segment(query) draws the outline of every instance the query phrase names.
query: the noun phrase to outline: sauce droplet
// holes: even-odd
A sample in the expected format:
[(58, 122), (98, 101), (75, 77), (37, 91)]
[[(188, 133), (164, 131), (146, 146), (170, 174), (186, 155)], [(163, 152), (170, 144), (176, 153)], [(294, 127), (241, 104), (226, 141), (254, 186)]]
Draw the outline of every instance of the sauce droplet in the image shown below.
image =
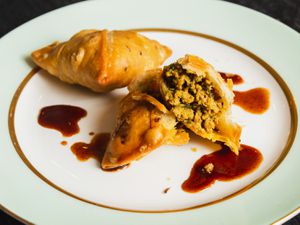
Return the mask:
[(262, 161), (263, 157), (261, 153), (256, 149), (250, 146), (245, 145), (241, 145), (240, 148), (239, 155), (234, 154), (227, 146), (224, 146), (219, 150), (210, 154), (202, 156), (200, 159), (196, 161), (192, 169), (189, 177), (182, 185), (182, 189), (187, 192), (194, 193), (202, 190), (210, 186), (217, 180), (224, 181), (228, 181), (239, 178), (246, 175), (250, 173), (258, 167)]
[(168, 193), (168, 192), (170, 189), (170, 187), (168, 187), (164, 189), (163, 192), (164, 194)]
[(79, 107), (67, 105), (51, 105), (53, 106), (49, 106), (42, 108), (38, 117), (38, 123), (42, 126), (47, 128), (54, 129), (62, 133), (63, 136), (68, 137), (73, 135), (79, 132), (79, 128), (78, 124), (77, 124), (79, 120), (87, 115), (87, 111)]
[(63, 146), (67, 145), (67, 141), (61, 141), (61, 145), (65, 145)]
[(219, 72), (224, 81), (228, 81), (226, 80), (231, 79), (233, 83), (234, 84), (236, 85), (244, 83), (244, 82), (243, 78), (239, 75), (237, 74), (233, 74), (229, 73)]
[(95, 133), (93, 132), (89, 132), (90, 137), (91, 136), (95, 135)]
[(248, 112), (255, 114), (261, 114), (268, 110), (270, 103), (270, 94), (267, 88), (255, 88), (247, 91), (234, 91), (235, 96), (234, 99), (234, 104), (238, 105), (239, 106)]

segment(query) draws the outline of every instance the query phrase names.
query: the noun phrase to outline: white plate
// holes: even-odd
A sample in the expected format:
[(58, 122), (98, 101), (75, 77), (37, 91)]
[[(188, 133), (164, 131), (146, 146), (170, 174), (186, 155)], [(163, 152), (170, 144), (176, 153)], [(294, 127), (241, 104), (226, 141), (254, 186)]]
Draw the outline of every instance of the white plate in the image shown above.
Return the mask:
[[(3, 127), (2, 158), (0, 177), (5, 181), (0, 197), (0, 202), (5, 207), (35, 223), (51, 224), (66, 223), (96, 223), (101, 220), (106, 224), (120, 224), (124, 217), (131, 224), (149, 223), (176, 224), (189, 218), (188, 224), (207, 223), (217, 224), (221, 221), (233, 224), (251, 224), (257, 217), (261, 223), (276, 221), (279, 216), (295, 208), (299, 203), (299, 194), (290, 199), (293, 192), (297, 193), (298, 180), (293, 187), (286, 182), (293, 179), (277, 174), (298, 169), (289, 168), (295, 159), (288, 157), (275, 172), (268, 176), (279, 164), (288, 152), (295, 136), (297, 125), (297, 112), (290, 92), (280, 76), (285, 78), (297, 100), (298, 93), (293, 82), (294, 77), (290, 74), (300, 69), (294, 58), (283, 57), (286, 50), (279, 57), (283, 66), (286, 59), (289, 66), (279, 67), (277, 54), (271, 54), (270, 49), (276, 53), (280, 51), (276, 41), (282, 40), (275, 37), (268, 43), (259, 41), (266, 33), (262, 28), (257, 30), (258, 35), (251, 39), (247, 38), (247, 30), (243, 30), (243, 26), (259, 21), (272, 24), (275, 34), (280, 28), (284, 39), (291, 39), (286, 48), (290, 47), (289, 54), (300, 54), (292, 43), (299, 43), (299, 36), (281, 25), (251, 11), (222, 2), (200, 1), (190, 1), (189, 10), (184, 19), (180, 17), (180, 5), (174, 4), (172, 20), (164, 14), (167, 4), (160, 3), (161, 7), (156, 9), (154, 17), (149, 21), (151, 14), (148, 10), (141, 12), (143, 4), (130, 4), (117, 9), (111, 9), (117, 4), (104, 1), (82, 3), (61, 9), (32, 21), (0, 40), (0, 49), (7, 53), (3, 63), (2, 73), (11, 74), (7, 84), (0, 84), (6, 98), (0, 101), (7, 113), (10, 107), (9, 127)], [(101, 171), (96, 161), (79, 162), (69, 149), (71, 144), (78, 141), (90, 142), (89, 132), (109, 132), (113, 129), (115, 113), (119, 100), (128, 92), (125, 88), (106, 95), (93, 94), (85, 89), (65, 84), (41, 71), (21, 82), (30, 70), (27, 57), (31, 51), (57, 39), (64, 40), (80, 29), (97, 27), (98, 21), (102, 21), (100, 28), (121, 29), (156, 27), (168, 28), (173, 27), (181, 30), (163, 29), (140, 30), (142, 34), (169, 46), (173, 51), (173, 56), (165, 63), (168, 64), (187, 53), (201, 56), (218, 70), (241, 74), (246, 83), (234, 87), (235, 90), (246, 90), (257, 87), (265, 87), (271, 92), (270, 109), (262, 115), (249, 114), (237, 106), (233, 106), (233, 116), (243, 126), (242, 143), (258, 148), (264, 156), (264, 160), (258, 169), (243, 178), (229, 182), (217, 182), (211, 187), (195, 194), (186, 193), (181, 188), (181, 184), (188, 176), (194, 162), (204, 154), (210, 153), (214, 146), (194, 136), (188, 145), (180, 146), (163, 146), (127, 168), (117, 172), (111, 173)], [(37, 122), (38, 113), (42, 107), (56, 104), (66, 104), (79, 106), (87, 110), (88, 115), (80, 121), (80, 133), (70, 138), (63, 138), (59, 132), (41, 127)], [(283, 196), (275, 189), (277, 182), (284, 182), (290, 192)], [(264, 205), (274, 207), (284, 203), (284, 207), (262, 215), (256, 210), (265, 211)], [(195, 6), (206, 7), (208, 11), (203, 14), (196, 14)], [(119, 21), (109, 13), (117, 11), (117, 16), (126, 15), (126, 20)], [(221, 11), (230, 14), (220, 27), (222, 15)], [(52, 216), (59, 212), (66, 215), (63, 219)], [(235, 16), (245, 18), (244, 23), (234, 20)], [(257, 208), (247, 209), (256, 202), (260, 202)], [(218, 12), (216, 18), (212, 18), (208, 12)], [(76, 17), (73, 22), (75, 14), (86, 15), (85, 19)], [(63, 146), (59, 143), (65, 139), (69, 145)], [(126, 9), (131, 12), (128, 16), (120, 9)], [(274, 206), (267, 203), (267, 199), (274, 200)], [(10, 134), (17, 152), (13, 148), (8, 133)], [(170, 187), (168, 193), (164, 195), (163, 190)], [(216, 217), (203, 216), (217, 213)], [(169, 214), (161, 213), (167, 211), (175, 211)], [(147, 3), (148, 9), (155, 6)], [(198, 148), (196, 152), (190, 150), (194, 147)], [(293, 147), (288, 156), (295, 152)], [(196, 32), (182, 32), (189, 29)], [(1, 121), (8, 120), (2, 115)], [(242, 45), (244, 49), (231, 43)], [(135, 214), (136, 210), (145, 214)], [(56, 25), (50, 30), (45, 28)], [(18, 91), (14, 94), (15, 90), (21, 84)], [(58, 23), (63, 18), (64, 23)], [(187, 211), (180, 210), (195, 208)]]

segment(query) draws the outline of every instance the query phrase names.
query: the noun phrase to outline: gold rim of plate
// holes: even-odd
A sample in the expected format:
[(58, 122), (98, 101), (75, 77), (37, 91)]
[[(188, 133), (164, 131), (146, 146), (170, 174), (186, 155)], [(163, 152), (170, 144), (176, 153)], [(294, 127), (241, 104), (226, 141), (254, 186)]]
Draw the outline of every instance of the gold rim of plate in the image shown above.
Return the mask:
[[(241, 52), (254, 60), (266, 69), (278, 83), (283, 91), (288, 102), (290, 110), (291, 122), (290, 126), (291, 126), (290, 132), (285, 146), (281, 154), (271, 167), (267, 170), (265, 174), (260, 177), (247, 186), (223, 198), (195, 206), (181, 209), (171, 210), (151, 210), (147, 211), (139, 210), (133, 210), (114, 207), (104, 205), (81, 198), (69, 192), (54, 184), (40, 173), (38, 171), (30, 162), (26, 157), (21, 148), (18, 142), (15, 131), (14, 120), (15, 109), (19, 98), (25, 86), (39, 69), (35, 68), (26, 76), (17, 89), (12, 99), (9, 110), (8, 123), (9, 131), (12, 142), (19, 156), (32, 172), (49, 185), (69, 196), (81, 201), (97, 206), (120, 211), (140, 213), (164, 213), (177, 212), (199, 208), (215, 204), (234, 197), (248, 190), (271, 174), (279, 165), (287, 155), (292, 145), (296, 135), (298, 121), (297, 110), (294, 98), (286, 83), (276, 71), (272, 67), (259, 57), (247, 50), (237, 45), (225, 40), (206, 34), (195, 32), (176, 29), (154, 28), (140, 28), (138, 29), (130, 29), (128, 30), (139, 32), (166, 32), (184, 34), (204, 38), (218, 42), (235, 49)], [(27, 224), (31, 224), (31, 223), (23, 219), (2, 206), (0, 204), (0, 208), (7, 213), (19, 220)], [(300, 209), (300, 206), (288, 214), (274, 222), (275, 223), (284, 219), (299, 209)]]

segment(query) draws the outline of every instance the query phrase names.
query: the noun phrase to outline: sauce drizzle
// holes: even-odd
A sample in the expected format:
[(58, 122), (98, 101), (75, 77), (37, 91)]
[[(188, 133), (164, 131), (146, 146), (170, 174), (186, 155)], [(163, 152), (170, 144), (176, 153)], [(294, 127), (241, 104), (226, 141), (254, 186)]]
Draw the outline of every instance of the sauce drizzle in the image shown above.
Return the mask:
[(270, 94), (267, 88), (255, 88), (247, 91), (234, 91), (235, 96), (234, 99), (234, 104), (238, 105), (239, 106), (248, 112), (255, 114), (261, 114), (268, 110), (270, 103)]
[(100, 164), (102, 160), (109, 141), (110, 139), (110, 134), (108, 133), (99, 133), (93, 137), (90, 143), (78, 142), (74, 143), (71, 147), (71, 150), (78, 160), (83, 161), (87, 161), (90, 157), (96, 159)]
[(49, 106), (42, 108), (38, 117), (38, 122), (41, 126), (59, 131), (63, 136), (68, 137), (69, 137), (79, 132), (79, 128), (78, 124), (77, 124), (79, 120), (87, 115), (87, 111), (79, 107), (67, 105), (51, 105), (53, 106)]
[[(202, 190), (210, 186), (217, 180), (224, 181), (228, 181), (236, 179), (246, 175), (250, 173), (255, 170), (259, 166), (262, 161), (263, 157), (261, 153), (256, 149), (250, 146), (245, 145), (241, 145), (239, 155), (234, 154), (227, 146), (224, 146), (219, 150), (210, 154), (204, 155), (200, 159), (196, 161), (192, 169), (189, 177), (182, 185), (182, 189), (187, 192), (194, 193)], [(207, 169), (207, 165), (212, 165), (210, 170)]]
[(244, 83), (244, 82), (243, 78), (239, 75), (237, 74), (233, 74), (229, 73), (219, 72), (219, 73), (225, 82), (226, 81), (229, 79), (231, 79), (233, 83), (234, 84), (236, 85)]

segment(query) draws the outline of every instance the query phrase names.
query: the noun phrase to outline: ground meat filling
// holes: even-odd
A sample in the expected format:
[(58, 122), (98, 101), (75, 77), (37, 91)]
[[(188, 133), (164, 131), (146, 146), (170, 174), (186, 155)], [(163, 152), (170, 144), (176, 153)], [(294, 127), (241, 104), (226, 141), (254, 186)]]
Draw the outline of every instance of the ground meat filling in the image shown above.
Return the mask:
[(170, 109), (175, 115), (177, 119), (185, 124), (192, 123), (199, 124), (199, 129), (204, 129), (208, 132), (212, 132), (222, 111), (222, 100), (221, 98), (214, 88), (212, 84), (206, 77), (205, 73), (198, 77), (195, 73), (186, 70), (178, 63), (174, 63), (164, 68), (163, 73), (163, 78), (165, 86), (163, 89), (163, 97)]

